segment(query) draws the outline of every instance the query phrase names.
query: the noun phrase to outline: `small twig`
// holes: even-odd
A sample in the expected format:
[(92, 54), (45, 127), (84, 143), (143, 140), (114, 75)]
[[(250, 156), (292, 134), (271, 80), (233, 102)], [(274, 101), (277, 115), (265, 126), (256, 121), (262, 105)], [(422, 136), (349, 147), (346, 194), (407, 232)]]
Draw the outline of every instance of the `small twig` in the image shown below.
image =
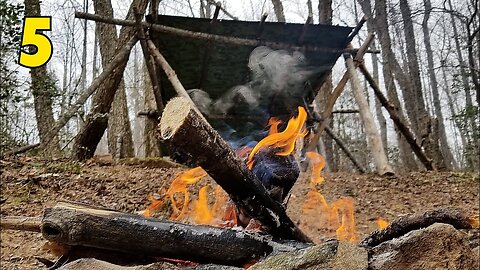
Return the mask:
[(41, 216), (33, 217), (11, 216), (5, 216), (7, 217), (2, 217), (0, 220), (0, 226), (2, 230), (15, 230), (24, 231), (41, 232), (40, 228), (41, 224)]

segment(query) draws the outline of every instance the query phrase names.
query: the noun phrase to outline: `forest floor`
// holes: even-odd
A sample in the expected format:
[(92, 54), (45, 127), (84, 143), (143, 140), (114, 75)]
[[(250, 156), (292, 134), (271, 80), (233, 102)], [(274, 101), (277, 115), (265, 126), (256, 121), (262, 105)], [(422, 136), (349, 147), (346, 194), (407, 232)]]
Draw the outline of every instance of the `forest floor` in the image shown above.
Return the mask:
[[(59, 160), (46, 162), (25, 157), (0, 161), (2, 171), (1, 178), (1, 216), (40, 216), (44, 208), (52, 206), (60, 200), (76, 201), (117, 210), (136, 213), (146, 208), (149, 204), (147, 196), (167, 186), (181, 172), (187, 169), (183, 167), (170, 167), (169, 164), (157, 161), (140, 162), (136, 160), (115, 165), (107, 159), (98, 159), (83, 163), (77, 163)], [(317, 186), (328, 202), (351, 196), (355, 202), (355, 218), (357, 237), (360, 240), (377, 228), (375, 220), (379, 217), (392, 220), (401, 215), (443, 207), (457, 207), (463, 209), (468, 215), (479, 215), (479, 197), (480, 179), (478, 174), (458, 172), (417, 172), (400, 175), (394, 178), (381, 177), (371, 174), (337, 173), (324, 173), (325, 182)], [(34, 257), (39, 257), (54, 260), (55, 256), (45, 247), (46, 242), (39, 233), (1, 230), (1, 269), (47, 269)], [(289, 215), (297, 222), (302, 229), (318, 243), (335, 236), (323, 234), (323, 229), (318, 227), (318, 221), (315, 217), (302, 214), (302, 209), (309, 186), (309, 174), (301, 175), (294, 188), (288, 206)]]

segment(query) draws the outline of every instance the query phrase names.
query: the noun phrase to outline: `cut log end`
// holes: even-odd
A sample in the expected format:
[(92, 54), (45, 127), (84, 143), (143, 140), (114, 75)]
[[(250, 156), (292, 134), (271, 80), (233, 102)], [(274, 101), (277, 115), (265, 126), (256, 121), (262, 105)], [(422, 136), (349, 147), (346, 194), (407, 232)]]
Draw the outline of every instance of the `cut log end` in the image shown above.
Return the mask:
[(170, 117), (162, 117), (160, 123), (160, 131), (162, 139), (167, 140), (171, 138), (182, 125), (187, 117), (188, 113), (194, 109), (192, 103), (187, 99), (180, 97), (175, 97), (168, 103), (164, 109), (163, 115), (167, 115)]

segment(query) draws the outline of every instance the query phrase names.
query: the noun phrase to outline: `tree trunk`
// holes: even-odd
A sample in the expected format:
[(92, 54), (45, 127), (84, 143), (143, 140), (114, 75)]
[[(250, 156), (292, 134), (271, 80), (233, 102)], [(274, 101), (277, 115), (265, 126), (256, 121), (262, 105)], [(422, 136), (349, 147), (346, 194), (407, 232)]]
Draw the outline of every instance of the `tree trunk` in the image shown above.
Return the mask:
[[(379, 125), (382, 142), (387, 153), (388, 143), (387, 124), (386, 119), (383, 114), (382, 110), (382, 106), (378, 99), (374, 98), (375, 102), (375, 109), (377, 118)], [(359, 3), (365, 16), (369, 18), (373, 17), (370, 0), (360, 0)], [(376, 53), (371, 54), (373, 71), (372, 71), (374, 79), (378, 82), (379, 80), (379, 64), (378, 66), (379, 60)], [(374, 21), (370, 18), (367, 22), (367, 31), (372, 34), (375, 30)], [(375, 39), (371, 44), (370, 48), (374, 51), (378, 51), (377, 45)]]
[[(55, 94), (55, 82), (50, 75), (47, 69), (46, 65), (39, 67), (30, 69), (31, 81), (31, 89), (34, 100), (34, 105), (37, 128), (41, 146), (46, 156), (53, 156), (61, 154), (58, 137), (58, 133), (50, 134), (50, 127), (55, 123), (52, 106), (53, 100), (52, 96)], [(25, 8), (25, 16), (41, 16), (40, 4), (40, 0), (24, 0)]]
[[(326, 156), (325, 155), (326, 162), (330, 171), (338, 171), (337, 159), (337, 155), (338, 156), (334, 150), (334, 146), (332, 137), (328, 136), (323, 136), (323, 140), (325, 152)], [(325, 108), (328, 99), (333, 90), (333, 83), (331, 73), (326, 79), (319, 92), (315, 100), (317, 104), (317, 108)], [(319, 24), (332, 25), (332, 0), (320, 0), (318, 5), (319, 17)], [(333, 114), (328, 125), (330, 129), (334, 129), (334, 120)]]
[(283, 4), (282, 4), (281, 0), (271, 0), (273, 5), (274, 11), (278, 22), (286, 22), (283, 8)]
[[(87, 118), (86, 124), (81, 129), (75, 140), (73, 152), (74, 157), (79, 160), (87, 159), (92, 157), (97, 146), (107, 126), (108, 116), (116, 92), (122, 81), (124, 71), (128, 61), (128, 57), (125, 61), (120, 64), (111, 74), (104, 84), (98, 89), (93, 98), (92, 109)], [(136, 31), (134, 27), (122, 27), (120, 34), (115, 47), (115, 53), (126, 45), (127, 41), (134, 35)], [(127, 17), (130, 20), (134, 18), (133, 7), (137, 7), (141, 12), (145, 11), (148, 1), (146, 0), (134, 0), (131, 5)], [(99, 43), (105, 42), (105, 39), (116, 40), (116, 32), (110, 31), (99, 31), (98, 37)], [(108, 63), (112, 58), (106, 56), (109, 52), (101, 52), (102, 56), (102, 61), (105, 55), (106, 60), (101, 62)], [(128, 143), (128, 139), (125, 141), (119, 139), (121, 144)], [(101, 1), (95, 1), (93, 5), (100, 5)], [(110, 9), (104, 8), (105, 12), (113, 12)], [(130, 151), (127, 146), (123, 150), (126, 152)], [(130, 143), (131, 141), (131, 130), (130, 132)], [(109, 17), (113, 17), (112, 13)], [(100, 28), (101, 24), (97, 24)], [(127, 133), (127, 130), (122, 133)]]
[[(128, 111), (126, 101), (125, 85), (123, 77), (119, 82), (109, 114), (108, 121), (108, 131), (107, 135), (108, 141), (108, 148), (111, 155), (115, 158), (133, 157), (133, 143), (130, 125), (128, 117)], [(117, 49), (119, 45), (116, 27), (114, 25), (102, 24), (96, 23), (96, 32), (99, 37), (99, 45), (102, 62), (103, 67), (107, 66), (116, 53)], [(113, 18), (113, 8), (110, 0), (95, 0), (94, 3), (95, 13), (106, 17)]]
[(437, 80), (434, 68), (433, 55), (430, 39), (430, 30), (428, 26), (428, 23), (432, 7), (430, 0), (424, 0), (425, 13), (424, 18), (422, 24), (422, 28), (424, 36), (424, 40), (427, 57), (428, 72), (430, 81), (430, 86), (432, 90), (433, 102), (435, 114), (438, 120), (438, 127), (441, 150), (442, 154), (444, 158), (444, 164), (438, 164), (440, 169), (444, 165), (448, 170), (452, 170), (455, 166), (455, 161), (453, 156), (448, 145), (446, 134), (444, 121), (443, 114), (441, 108), (440, 99)]
[(359, 108), (361, 118), (364, 125), (367, 137), (368, 144), (370, 148), (377, 173), (380, 175), (393, 174), (393, 170), (388, 163), (388, 160), (383, 147), (380, 135), (373, 119), (373, 115), (371, 113), (369, 109), (369, 105), (363, 91), (362, 91), (360, 82), (358, 78), (353, 60), (350, 55), (346, 55), (345, 59), (349, 73), (352, 90), (356, 102)]
[[(158, 114), (157, 118), (145, 117), (144, 135), (145, 157), (159, 157), (162, 155), (160, 142), (157, 138), (157, 127), (159, 123), (158, 119), (159, 115)], [(145, 65), (143, 69), (143, 83), (144, 87), (145, 95), (144, 107), (146, 111), (155, 110), (157, 109), (157, 105), (156, 107), (154, 92), (146, 65)]]
[[(450, 16), (452, 27), (456, 53), (457, 54), (460, 70), (460, 75), (464, 93), (465, 91), (465, 104), (466, 118), (465, 120), (468, 124), (465, 126), (469, 128), (463, 128), (463, 132), (467, 133), (466, 140), (467, 145), (464, 145), (464, 150), (466, 158), (467, 163), (467, 167), (472, 168), (478, 165), (476, 164), (477, 157), (475, 153), (477, 149), (471, 149), (474, 142), (472, 141), (478, 141), (478, 136), (479, 135), (475, 136), (476, 130), (476, 120), (477, 114), (468, 115), (468, 111), (471, 111), (473, 107), (473, 103), (471, 94), (471, 90), (467, 73), (466, 69), (467, 65), (463, 57), (458, 30), (457, 29), (457, 24), (455, 20), (454, 12), (450, 12)], [(450, 10), (454, 10), (452, 4), (451, 0), (448, 0), (447, 3)]]
[[(389, 100), (392, 102), (394, 107), (398, 109), (399, 113), (403, 116), (403, 113), (394, 80), (393, 74), (399, 65), (392, 50), (391, 40), (389, 35), (386, 8), (386, 0), (375, 0), (375, 12), (374, 25), (379, 38), (382, 53), (383, 67), (382, 69), (384, 78), (385, 86)], [(411, 150), (405, 139), (401, 134), (398, 129), (395, 129), (401, 159), (404, 166), (407, 170), (415, 170), (418, 168)], [(370, 0), (362, 0), (366, 2)]]
[(422, 138), (422, 144), (430, 156), (434, 158), (435, 162), (440, 168), (444, 162), (443, 154), (435, 149), (440, 149), (439, 144), (439, 140), (435, 141), (433, 132), (431, 128), (434, 122), (427, 111), (422, 92), (422, 86), (416, 48), (416, 42), (411, 11), (407, 0), (400, 0), (400, 7), (401, 15), (403, 20), (408, 70), (409, 78), (411, 81), (412, 88), (410, 88), (409, 95), (404, 95), (403, 97), (406, 105), (413, 106), (413, 110), (409, 111), (409, 114), (412, 125), (417, 136), (417, 139)]

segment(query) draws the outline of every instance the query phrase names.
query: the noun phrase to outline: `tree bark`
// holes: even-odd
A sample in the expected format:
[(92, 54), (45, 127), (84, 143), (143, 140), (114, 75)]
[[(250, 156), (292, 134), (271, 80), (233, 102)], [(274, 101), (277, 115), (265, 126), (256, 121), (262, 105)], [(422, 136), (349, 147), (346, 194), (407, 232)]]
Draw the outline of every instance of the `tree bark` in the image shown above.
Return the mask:
[[(84, 160), (92, 157), (99, 142), (107, 126), (108, 120), (108, 116), (116, 91), (121, 83), (126, 65), (128, 61), (128, 57), (121, 63), (112, 72), (105, 83), (98, 89), (93, 99), (91, 112), (89, 113), (85, 124), (76, 136), (73, 151), (73, 156), (78, 160)], [(122, 27), (116, 46), (116, 51), (119, 51), (132, 38), (135, 33), (135, 28), (129, 27)], [(126, 19), (132, 19), (134, 16), (133, 7), (137, 7), (140, 11), (144, 12), (148, 2), (147, 0), (134, 0), (131, 5)]]
[[(108, 148), (111, 155), (117, 159), (133, 156), (133, 142), (128, 113), (124, 80), (122, 76), (115, 93), (114, 99), (109, 113), (108, 122), (108, 131), (107, 135), (108, 141)], [(96, 26), (96, 33), (99, 37), (99, 45), (102, 62), (102, 66), (106, 67), (117, 51), (121, 48), (118, 39), (116, 27), (113, 25), (97, 23)], [(95, 13), (102, 16), (113, 18), (113, 8), (110, 0), (95, 0), (94, 3)]]
[(276, 15), (278, 23), (279, 22), (286, 22), (285, 16), (284, 14), (283, 5), (281, 1), (282, 0), (271, 0), (274, 10), (275, 15)]
[(399, 4), (404, 27), (408, 72), (412, 87), (411, 87), (408, 95), (403, 95), (406, 106), (412, 106), (412, 110), (409, 111), (409, 116), (414, 130), (418, 138), (422, 138), (423, 142), (422, 143), (426, 150), (434, 160), (438, 167), (444, 167), (444, 158), (441, 152), (435, 150), (440, 149), (438, 140), (434, 140), (434, 135), (432, 130), (433, 120), (429, 114), (423, 97), (421, 80), (416, 47), (416, 42), (411, 11), (407, 0), (400, 0), (400, 4)]
[(264, 237), (240, 232), (235, 230), (208, 226), (190, 225), (151, 218), (147, 218), (137, 215), (113, 211), (108, 209), (92, 207), (87, 205), (61, 202), (52, 207), (45, 210), (42, 220), (41, 230), (44, 237), (48, 240), (73, 246), (82, 246), (119, 251), (129, 254), (134, 254), (153, 257), (160, 257), (192, 261), (202, 263), (212, 263), (232, 265), (240, 265), (254, 258), (259, 258), (276, 250), (294, 250), (294, 247), (287, 246), (270, 241)]
[(428, 71), (430, 82), (430, 86), (432, 91), (433, 101), (434, 108), (435, 114), (438, 120), (438, 127), (440, 143), (442, 155), (444, 158), (444, 162), (438, 164), (439, 168), (444, 167), (449, 170), (452, 170), (455, 166), (455, 161), (453, 155), (450, 150), (447, 139), (443, 115), (441, 108), (439, 92), (437, 79), (434, 68), (433, 53), (431, 45), (430, 36), (430, 30), (428, 24), (432, 7), (430, 0), (423, 0), (424, 4), (425, 10), (424, 18), (422, 23), (422, 27), (427, 58)]
[(221, 137), (198, 113), (191, 101), (183, 97), (175, 97), (166, 106), (161, 119), (160, 126), (161, 138), (169, 142), (178, 150), (189, 155), (227, 192), (236, 205), (250, 216), (261, 222), (266, 230), (274, 237), (282, 239), (295, 239), (301, 241), (310, 241), (296, 226), (287, 215), (283, 206), (271, 198), (263, 185), (238, 157), (226, 142)]
[[(145, 118), (144, 135), (145, 157), (158, 157), (162, 156), (160, 145), (160, 141), (156, 137), (157, 133), (156, 129), (159, 123), (158, 119), (158, 115), (156, 118), (148, 117)], [(153, 91), (154, 92), (148, 73), (146, 65), (143, 69), (143, 81), (145, 97), (145, 101), (144, 106), (146, 110), (153, 110), (157, 107), (154, 101), (155, 99)], [(161, 113), (156, 112), (160, 115)]]
[[(389, 100), (393, 103), (392, 105), (397, 109), (400, 115), (403, 115), (403, 111), (400, 105), (399, 95), (398, 95), (394, 80), (394, 73), (401, 75), (397, 72), (399, 65), (392, 50), (391, 39), (389, 35), (386, 5), (386, 0), (375, 0), (375, 12), (374, 25), (379, 38), (381, 49), (383, 63), (382, 70), (384, 78), (385, 86)], [(396, 133), (401, 159), (404, 166), (407, 170), (415, 170), (418, 168), (413, 155), (404, 137), (403, 137), (398, 129), (396, 129)], [(400, 78), (405, 77), (397, 76), (397, 79), (402, 88), (406, 86)], [(362, 0), (367, 1), (369, 0)]]
[[(334, 88), (331, 73), (325, 80), (319, 92), (321, 94), (317, 94), (315, 101), (317, 104), (317, 108), (326, 108), (328, 105), (328, 101), (332, 96), (332, 92)], [(334, 172), (338, 170), (337, 161), (337, 155), (334, 150), (333, 138), (329, 136), (325, 136), (321, 139), (323, 139), (324, 148), (326, 156), (325, 157), (329, 169)], [(332, 16), (333, 12), (332, 7), (332, 0), (320, 0), (318, 5), (319, 19), (319, 24), (332, 25)], [(328, 121), (327, 125), (332, 130), (334, 126), (334, 120), (332, 116), (330, 120), (322, 119)]]
[[(61, 152), (57, 133), (53, 134), (49, 133), (51, 125), (55, 122), (53, 115), (53, 110), (52, 106), (53, 100), (53, 96), (55, 93), (55, 82), (48, 71), (46, 65), (39, 67), (30, 69), (31, 80), (31, 84), (30, 88), (32, 92), (34, 103), (35, 115), (38, 133), (40, 140), (40, 145), (46, 156), (52, 156), (60, 155)], [(41, 16), (40, 1), (38, 0), (24, 0), (25, 8), (25, 16), (31, 16), (36, 17)]]
[(380, 175), (386, 175), (393, 174), (393, 171), (388, 162), (388, 160), (383, 147), (380, 135), (374, 121), (373, 116), (370, 111), (368, 103), (361, 88), (361, 85), (357, 75), (355, 65), (351, 56), (346, 54), (345, 59), (350, 78), (352, 90), (355, 100), (359, 108), (361, 118), (366, 132), (368, 144), (370, 148), (377, 173)]
[[(385, 151), (387, 152), (388, 146), (388, 142), (387, 137), (388, 139), (387, 128), (387, 123), (382, 111), (382, 106), (378, 99), (374, 99), (375, 101), (375, 108), (377, 120), (379, 124), (381, 137), (382, 139), (382, 143), (385, 147)], [(365, 16), (369, 18), (373, 17), (371, 4), (370, 0), (360, 0), (359, 3)], [(371, 54), (372, 64), (373, 71), (372, 71), (374, 79), (378, 82), (379, 80), (379, 64), (378, 66), (379, 60), (377, 54)], [(369, 19), (367, 22), (367, 30), (370, 34), (375, 32), (375, 28), (373, 19)], [(371, 42), (370, 48), (374, 51), (378, 51), (376, 40)]]

